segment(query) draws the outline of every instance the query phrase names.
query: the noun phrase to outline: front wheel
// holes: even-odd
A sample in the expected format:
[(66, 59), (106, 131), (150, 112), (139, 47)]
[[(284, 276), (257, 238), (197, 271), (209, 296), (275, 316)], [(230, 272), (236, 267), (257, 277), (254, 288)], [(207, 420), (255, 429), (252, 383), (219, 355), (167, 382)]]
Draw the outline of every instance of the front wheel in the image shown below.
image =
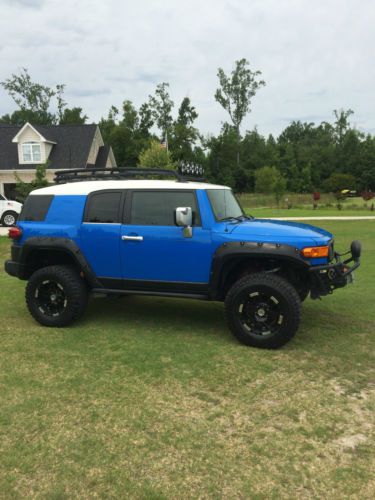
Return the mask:
[(69, 325), (80, 317), (84, 311), (87, 301), (88, 296), (86, 284), (74, 268), (67, 266), (54, 265), (40, 269), (33, 273), (28, 282), (25, 293), (26, 301), (29, 311), (36, 321), (45, 326), (54, 327), (63, 327)]
[(244, 277), (235, 283), (229, 291), (225, 300), (225, 309), (229, 327), (234, 336), (243, 344), (256, 347), (273, 349), (280, 347), (289, 341), (295, 334), (298, 328), (300, 319), (300, 298), (294, 287), (284, 279), (279, 276), (268, 273), (255, 273)]

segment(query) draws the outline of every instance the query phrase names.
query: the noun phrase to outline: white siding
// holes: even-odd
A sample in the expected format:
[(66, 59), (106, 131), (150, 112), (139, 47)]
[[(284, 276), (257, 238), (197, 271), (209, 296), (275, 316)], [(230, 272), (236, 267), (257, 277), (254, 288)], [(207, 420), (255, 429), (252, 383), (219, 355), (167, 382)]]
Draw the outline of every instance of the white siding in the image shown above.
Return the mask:
[(113, 168), (117, 166), (116, 163), (116, 161), (111, 147), (110, 146), (110, 151), (107, 159), (106, 166), (104, 167), (109, 168)]
[(50, 143), (44, 143), (45, 151), (45, 159), (44, 161), (48, 160), (49, 156), (54, 145)]
[(39, 143), (41, 147), (41, 159), (40, 163), (44, 163), (48, 157), (51, 149), (52, 144), (48, 144), (49, 148), (48, 152), (46, 152), (46, 143), (42, 142), (40, 136), (29, 127), (26, 127), (25, 129), (19, 137), (18, 142), (18, 155), (20, 164), (31, 164), (36, 162), (25, 162), (23, 159), (22, 144), (26, 142), (30, 142), (30, 141)]
[(93, 140), (88, 157), (87, 162), (88, 163), (95, 164), (98, 152), (100, 147), (104, 145), (104, 143), (98, 126), (96, 129)]
[[(17, 173), (21, 180), (28, 183), (35, 179), (35, 169), (26, 171), (24, 170), (16, 170), (0, 171), (0, 193), (4, 195), (4, 184), (13, 184), (17, 182), (15, 175)], [(47, 170), (46, 177), (49, 183), (53, 183), (55, 175), (55, 170)]]

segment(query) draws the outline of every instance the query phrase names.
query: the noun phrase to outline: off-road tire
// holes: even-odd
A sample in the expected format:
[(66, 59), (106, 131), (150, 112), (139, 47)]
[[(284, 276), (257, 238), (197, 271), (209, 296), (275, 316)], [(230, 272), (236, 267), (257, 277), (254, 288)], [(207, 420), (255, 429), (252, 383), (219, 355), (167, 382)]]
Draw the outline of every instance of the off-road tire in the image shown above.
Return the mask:
[[(84, 312), (88, 298), (88, 290), (84, 281), (73, 267), (60, 265), (55, 265), (40, 269), (33, 273), (28, 282), (25, 292), (26, 303), (29, 311), (36, 321), (45, 326), (52, 327), (64, 327), (76, 321)], [(48, 305), (40, 304), (43, 287), (53, 286), (62, 294), (63, 300), (60, 312), (53, 314), (48, 309)], [(44, 290), (44, 296), (48, 296), (49, 292)]]
[[(2, 225), (6, 227), (11, 227), (15, 225), (17, 221), (18, 217), (18, 215), (16, 212), (7, 210), (9, 211), (4, 212), (1, 218), (1, 225)], [(10, 224), (8, 221), (8, 220), (10, 217), (14, 219), (13, 220)]]
[[(248, 274), (239, 280), (229, 289), (225, 299), (225, 309), (227, 321), (232, 334), (242, 343), (246, 345), (261, 348), (274, 349), (282, 346), (292, 339), (299, 327), (301, 302), (298, 294), (294, 287), (282, 277), (269, 273), (261, 273)], [(268, 328), (264, 333), (256, 330), (265, 328), (260, 321), (265, 321), (257, 314), (262, 312), (268, 311), (272, 327)]]

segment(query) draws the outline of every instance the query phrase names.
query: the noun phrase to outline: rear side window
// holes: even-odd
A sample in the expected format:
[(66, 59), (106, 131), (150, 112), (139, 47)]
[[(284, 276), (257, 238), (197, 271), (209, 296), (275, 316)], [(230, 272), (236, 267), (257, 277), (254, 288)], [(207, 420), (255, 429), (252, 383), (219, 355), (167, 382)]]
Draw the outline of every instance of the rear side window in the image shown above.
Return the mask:
[(175, 226), (175, 209), (178, 207), (191, 207), (193, 214), (193, 225), (200, 225), (199, 215), (195, 195), (193, 192), (177, 191), (133, 191), (132, 198), (130, 216), (130, 224), (134, 225), (161, 226)]
[(44, 221), (47, 214), (52, 201), (54, 197), (53, 195), (30, 195), (26, 200), (23, 206), (19, 219), (21, 221)]
[(120, 205), (122, 193), (119, 191), (109, 191), (107, 192), (100, 192), (91, 194), (88, 199), (85, 212), (84, 222), (99, 223), (120, 223)]

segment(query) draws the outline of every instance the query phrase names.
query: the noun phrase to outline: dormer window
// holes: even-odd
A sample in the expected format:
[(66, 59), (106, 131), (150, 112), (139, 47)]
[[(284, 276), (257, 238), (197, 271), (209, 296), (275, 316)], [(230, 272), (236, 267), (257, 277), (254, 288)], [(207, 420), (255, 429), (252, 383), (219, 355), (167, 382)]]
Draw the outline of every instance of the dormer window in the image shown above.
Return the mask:
[(30, 141), (22, 144), (23, 160), (25, 162), (36, 163), (41, 161), (41, 147), (40, 143), (34, 141)]

